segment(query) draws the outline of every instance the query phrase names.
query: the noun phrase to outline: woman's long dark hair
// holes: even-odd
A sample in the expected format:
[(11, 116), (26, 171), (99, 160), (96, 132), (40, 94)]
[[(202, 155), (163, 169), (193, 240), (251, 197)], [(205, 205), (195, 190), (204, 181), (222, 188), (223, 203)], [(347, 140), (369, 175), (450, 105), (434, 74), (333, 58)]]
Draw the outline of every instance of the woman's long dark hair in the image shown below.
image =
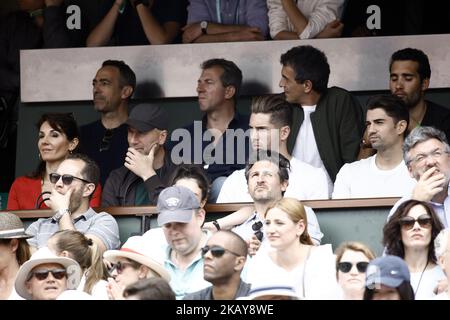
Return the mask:
[[(415, 300), (414, 292), (412, 287), (409, 281), (404, 281), (396, 288), (400, 296), (400, 300)], [(364, 300), (373, 300), (373, 296), (375, 291), (374, 289), (370, 289), (366, 287), (364, 292), (363, 299)]]
[[(72, 141), (76, 138), (80, 139), (79, 138), (79, 132), (77, 124), (72, 113), (47, 113), (43, 114), (37, 123), (37, 127), (39, 131), (41, 126), (45, 121), (49, 124), (51, 128), (62, 133), (67, 137), (68, 141)], [(28, 175), (29, 178), (44, 178), (46, 167), (46, 162), (41, 159), (35, 171)], [(74, 152), (78, 151), (77, 150), (78, 146), (72, 151)]]
[(407, 200), (400, 205), (383, 228), (383, 244), (386, 248), (386, 253), (390, 255), (394, 255), (404, 259), (405, 251), (401, 235), (400, 219), (408, 214), (408, 213), (414, 206), (419, 205), (423, 206), (432, 219), (431, 236), (431, 240), (428, 247), (428, 260), (437, 263), (437, 261), (434, 250), (434, 240), (439, 233), (444, 227), (439, 218), (434, 211), (434, 210), (428, 203), (416, 200)]

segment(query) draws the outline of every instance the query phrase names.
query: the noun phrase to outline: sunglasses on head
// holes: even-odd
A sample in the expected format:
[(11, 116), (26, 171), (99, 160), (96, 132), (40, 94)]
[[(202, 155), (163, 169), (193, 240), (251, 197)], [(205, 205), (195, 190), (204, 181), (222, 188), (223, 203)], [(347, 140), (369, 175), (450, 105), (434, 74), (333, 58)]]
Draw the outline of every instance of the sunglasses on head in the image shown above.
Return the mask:
[(256, 221), (252, 226), (253, 231), (255, 231), (254, 233), (258, 240), (261, 241), (262, 241), (263, 237), (263, 232), (261, 230), (262, 226), (263, 228), (263, 223), (260, 221)]
[(416, 219), (410, 216), (406, 216), (401, 218), (399, 221), (400, 226), (408, 230), (412, 229), (417, 221), (422, 228), (430, 228), (432, 223), (431, 216), (427, 214), (423, 214)]
[(242, 256), (234, 252), (219, 246), (210, 246), (206, 245), (205, 247), (201, 248), (201, 253), (203, 258), (207, 253), (209, 251), (211, 251), (211, 255), (216, 258), (218, 258), (222, 257), (225, 253), (226, 252), (228, 252), (236, 256)]
[(116, 263), (112, 265), (112, 266), (109, 270), (110, 275), (115, 269), (119, 275), (120, 274), (121, 274), (126, 267), (129, 266), (135, 267), (135, 264), (126, 262), (120, 262), (120, 261)]
[(48, 270), (50, 269), (45, 269), (43, 270), (39, 270), (31, 272), (29, 277), (28, 280), (30, 280), (33, 276), (40, 281), (42, 281), (48, 278), (50, 272), (54, 278), (58, 280), (60, 280), (64, 278), (67, 274), (65, 269), (54, 269)]
[(50, 173), (49, 175), (49, 179), (52, 184), (56, 184), (59, 180), (61, 178), (64, 185), (70, 185), (73, 181), (75, 179), (79, 180), (86, 183), (92, 183), (84, 179), (80, 178), (67, 174), (59, 175), (61, 174), (54, 173)]
[(101, 152), (109, 150), (111, 144), (112, 136), (113, 138), (114, 129), (106, 129), (100, 145), (99, 152)]
[[(344, 273), (348, 273), (352, 269), (354, 264), (350, 262), (341, 262), (339, 263), (338, 264), (338, 270)], [(358, 272), (363, 273), (365, 273), (367, 269), (369, 263), (367, 262), (357, 262), (356, 265)]]

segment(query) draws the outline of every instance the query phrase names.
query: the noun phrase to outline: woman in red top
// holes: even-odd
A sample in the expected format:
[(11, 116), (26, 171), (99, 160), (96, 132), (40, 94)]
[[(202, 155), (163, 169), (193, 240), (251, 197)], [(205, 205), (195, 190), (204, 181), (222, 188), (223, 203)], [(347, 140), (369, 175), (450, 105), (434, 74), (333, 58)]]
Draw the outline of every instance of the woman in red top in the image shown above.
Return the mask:
[[(77, 124), (72, 113), (49, 113), (41, 116), (37, 124), (39, 131), (38, 145), (40, 161), (36, 171), (28, 175), (17, 178), (12, 185), (8, 197), (7, 210), (23, 210), (43, 208), (48, 208), (44, 199), (48, 198), (48, 194), (41, 194), (44, 192), (51, 192), (53, 185), (49, 180), (49, 174), (55, 172), (60, 163), (66, 158), (69, 153), (76, 152), (79, 142), (79, 134)], [(91, 207), (98, 207), (101, 202), (101, 187), (98, 185), (90, 202)]]

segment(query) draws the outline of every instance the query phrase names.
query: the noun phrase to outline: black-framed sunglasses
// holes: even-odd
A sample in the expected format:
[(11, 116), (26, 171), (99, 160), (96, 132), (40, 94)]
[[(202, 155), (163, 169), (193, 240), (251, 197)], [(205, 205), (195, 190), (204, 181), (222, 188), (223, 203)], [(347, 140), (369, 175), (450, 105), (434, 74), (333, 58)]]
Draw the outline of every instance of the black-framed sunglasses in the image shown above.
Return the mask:
[(70, 185), (73, 181), (75, 179), (79, 180), (86, 183), (92, 183), (84, 179), (73, 176), (69, 174), (65, 174), (61, 175), (57, 173), (50, 173), (49, 175), (49, 179), (52, 184), (56, 184), (59, 180), (61, 178), (64, 185)]
[(113, 137), (114, 129), (106, 129), (100, 145), (99, 152), (101, 152), (109, 150), (110, 148), (112, 137)]
[(29, 274), (28, 280), (30, 280), (33, 276), (40, 281), (42, 281), (48, 278), (49, 274), (51, 273), (54, 278), (58, 280), (60, 280), (67, 276), (67, 273), (65, 269), (46, 269), (42, 270), (38, 270), (34, 271)]
[[(350, 262), (342, 262), (338, 263), (338, 268), (340, 272), (346, 273), (350, 272), (354, 264)], [(369, 262), (359, 262), (355, 264), (359, 273), (365, 273), (367, 269)]]
[(218, 258), (222, 257), (225, 253), (226, 252), (228, 252), (238, 257), (242, 255), (240, 255), (232, 251), (219, 246), (210, 246), (206, 245), (205, 247), (201, 248), (201, 253), (203, 258), (207, 253), (209, 251), (211, 251), (211, 255), (216, 258)]
[(263, 237), (263, 232), (261, 230), (263, 226), (263, 223), (260, 221), (256, 221), (252, 226), (252, 230), (253, 230), (255, 235), (259, 241), (262, 241)]
[(430, 215), (426, 214), (422, 214), (424, 215), (421, 215), (416, 219), (410, 216), (406, 216), (399, 219), (399, 223), (401, 227), (406, 228), (404, 229), (409, 230), (413, 228), (416, 222), (418, 222), (421, 228), (430, 228), (432, 224), (432, 220)]
[(109, 273), (112, 274), (113, 271), (116, 270), (118, 274), (121, 274), (126, 267), (130, 266), (134, 268), (136, 267), (135, 264), (134, 264), (130, 262), (122, 262), (120, 261), (116, 263), (112, 265), (113, 266), (109, 269)]

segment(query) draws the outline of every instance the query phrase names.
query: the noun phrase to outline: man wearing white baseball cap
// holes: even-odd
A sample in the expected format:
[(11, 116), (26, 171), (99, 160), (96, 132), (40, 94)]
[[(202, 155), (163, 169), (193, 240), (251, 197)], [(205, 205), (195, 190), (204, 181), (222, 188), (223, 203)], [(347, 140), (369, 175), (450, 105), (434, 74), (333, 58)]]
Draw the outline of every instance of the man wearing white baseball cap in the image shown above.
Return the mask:
[(47, 247), (43, 247), (35, 252), (28, 261), (23, 264), (20, 268), (15, 283), (15, 290), (20, 296), (27, 300), (56, 300), (64, 291), (77, 288), (81, 278), (81, 270), (77, 262), (70, 258), (57, 256), (50, 251)]
[(125, 287), (142, 279), (154, 277), (160, 277), (169, 282), (170, 280), (170, 274), (165, 270), (162, 259), (157, 256), (149, 255), (153, 252), (148, 249), (148, 244), (146, 239), (141, 236), (133, 236), (126, 241), (120, 250), (108, 250), (103, 255), (105, 259), (113, 264), (110, 270), (111, 278), (108, 279), (108, 295), (111, 300), (115, 300), (124, 299), (123, 294)]
[(209, 231), (201, 229), (205, 219), (205, 213), (204, 209), (200, 207), (200, 203), (194, 192), (185, 187), (176, 185), (165, 189), (159, 195), (157, 204), (158, 220), (158, 225), (162, 227), (149, 230), (144, 235), (148, 246), (152, 253), (159, 252), (164, 258), (164, 266), (171, 276), (170, 284), (178, 299), (182, 299), (187, 293), (198, 291), (210, 285), (203, 277), (203, 259), (200, 248), (204, 247), (211, 234)]

